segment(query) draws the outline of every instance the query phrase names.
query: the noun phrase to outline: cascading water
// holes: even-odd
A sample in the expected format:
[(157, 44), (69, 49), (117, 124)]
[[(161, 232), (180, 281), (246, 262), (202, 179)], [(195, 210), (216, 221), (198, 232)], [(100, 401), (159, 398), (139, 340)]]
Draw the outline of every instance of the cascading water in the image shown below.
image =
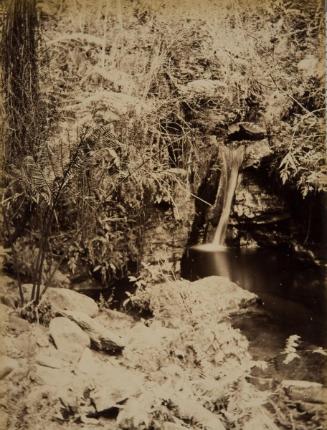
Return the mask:
[[(245, 150), (243, 146), (236, 148), (227, 147), (222, 145), (219, 152), (221, 160), (221, 167), (220, 180), (215, 202), (213, 207), (221, 207), (221, 213), (217, 227), (212, 241), (208, 243), (193, 246), (192, 249), (195, 249), (199, 251), (210, 252), (225, 250), (225, 243), (228, 224), (232, 206), (233, 199), (237, 185), (240, 168), (244, 159)], [(223, 256), (220, 261), (223, 265), (220, 269), (222, 275), (228, 276), (227, 266), (225, 267)]]
[[(222, 189), (223, 199), (223, 207), (220, 219), (212, 242), (215, 245), (220, 246), (225, 244), (226, 234), (233, 200), (238, 180), (239, 170), (244, 159), (244, 147), (240, 147), (236, 149), (221, 146), (220, 150), (220, 154), (222, 162), (220, 183), (219, 188)], [(220, 194), (218, 189), (217, 197)]]

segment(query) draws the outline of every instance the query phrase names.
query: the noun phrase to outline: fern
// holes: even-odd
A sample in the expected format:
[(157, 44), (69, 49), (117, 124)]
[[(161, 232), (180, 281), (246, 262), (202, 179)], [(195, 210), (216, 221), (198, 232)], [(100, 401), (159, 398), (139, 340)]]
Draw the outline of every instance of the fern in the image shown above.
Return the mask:
[(282, 354), (285, 354), (285, 357), (283, 361), (284, 364), (288, 364), (294, 360), (294, 359), (299, 358), (297, 351), (300, 344), (301, 339), (300, 336), (296, 335), (291, 335), (286, 341), (286, 345), (284, 350), (283, 350)]

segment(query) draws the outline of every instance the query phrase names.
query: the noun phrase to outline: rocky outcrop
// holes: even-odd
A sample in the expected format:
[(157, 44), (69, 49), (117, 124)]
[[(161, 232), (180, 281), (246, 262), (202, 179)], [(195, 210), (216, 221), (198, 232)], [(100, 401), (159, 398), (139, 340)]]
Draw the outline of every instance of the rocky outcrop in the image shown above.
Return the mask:
[(98, 311), (98, 306), (94, 300), (86, 296), (87, 295), (80, 294), (72, 290), (63, 288), (48, 288), (44, 296), (45, 300), (49, 301), (53, 307), (54, 311), (70, 311), (74, 312), (75, 311), (82, 312), (88, 316), (93, 317), (97, 315)]
[[(215, 430), (229, 428), (228, 414), (240, 413), (242, 429), (261, 428), (267, 430), (276, 430), (274, 420), (263, 404), (262, 394), (244, 380), (244, 376), (254, 364), (247, 351), (248, 343), (241, 333), (230, 326), (229, 318), (232, 313), (248, 307), (256, 299), (255, 295), (243, 290), (223, 277), (211, 277), (195, 282), (179, 281), (149, 287), (149, 304), (157, 314), (153, 320), (139, 321), (117, 311), (103, 310), (94, 318), (77, 311), (56, 311), (63, 316), (53, 318), (48, 328), (33, 324), (6, 333), (8, 346), (6, 353), (11, 365), (5, 368), (3, 380), (0, 379), (0, 407), (8, 419), (8, 429), (24, 424), (28, 428), (39, 429), (49, 426), (67, 428), (73, 425), (83, 426), (92, 429), (101, 425), (124, 429), (158, 428), (169, 430), (180, 430), (191, 423), (193, 429), (205, 428)], [(124, 347), (117, 356), (108, 356), (107, 350), (102, 349), (104, 336), (121, 342), (124, 337)], [(246, 405), (250, 414), (244, 419), (242, 410)], [(8, 403), (4, 406), (2, 392), (8, 394)], [(143, 290), (136, 299), (146, 301)], [(255, 406), (247, 404), (249, 396), (254, 400)], [(222, 405), (218, 411), (212, 406)], [(227, 410), (225, 415), (221, 413), (222, 408)], [(48, 341), (50, 336), (55, 346)]]

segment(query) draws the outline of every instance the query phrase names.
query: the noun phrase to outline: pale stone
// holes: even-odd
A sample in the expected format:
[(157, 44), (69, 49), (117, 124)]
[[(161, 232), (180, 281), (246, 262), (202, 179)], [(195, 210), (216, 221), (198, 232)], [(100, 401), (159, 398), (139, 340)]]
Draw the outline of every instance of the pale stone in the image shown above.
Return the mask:
[(57, 349), (65, 354), (81, 355), (84, 349), (90, 345), (90, 338), (78, 325), (67, 318), (63, 317), (58, 317), (51, 320), (49, 328), (49, 333), (54, 342)]
[(45, 292), (45, 297), (51, 304), (54, 309), (60, 311), (79, 311), (84, 313), (91, 317), (97, 316), (98, 312), (98, 306), (95, 301), (91, 298), (87, 296), (72, 290), (63, 288), (50, 288)]
[(124, 348), (124, 342), (121, 336), (117, 335), (94, 319), (91, 318), (87, 315), (81, 312), (62, 312), (62, 314), (78, 325), (80, 327), (87, 333), (91, 340), (91, 344), (92, 348), (113, 354), (121, 353)]
[(13, 370), (18, 368), (18, 366), (17, 362), (9, 357), (3, 356), (0, 359), (0, 380), (4, 378), (12, 372)]
[(316, 382), (297, 380), (284, 380), (281, 385), (292, 400), (296, 400), (300, 401), (316, 403), (327, 403), (327, 389), (321, 384)]

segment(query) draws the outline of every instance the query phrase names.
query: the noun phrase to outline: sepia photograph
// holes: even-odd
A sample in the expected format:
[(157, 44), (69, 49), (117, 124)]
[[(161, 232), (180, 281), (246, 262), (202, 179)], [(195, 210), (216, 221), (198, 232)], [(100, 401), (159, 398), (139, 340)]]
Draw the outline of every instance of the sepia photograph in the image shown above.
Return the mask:
[(0, 0), (0, 430), (327, 430), (327, 272), (326, 5), (320, 0)]

